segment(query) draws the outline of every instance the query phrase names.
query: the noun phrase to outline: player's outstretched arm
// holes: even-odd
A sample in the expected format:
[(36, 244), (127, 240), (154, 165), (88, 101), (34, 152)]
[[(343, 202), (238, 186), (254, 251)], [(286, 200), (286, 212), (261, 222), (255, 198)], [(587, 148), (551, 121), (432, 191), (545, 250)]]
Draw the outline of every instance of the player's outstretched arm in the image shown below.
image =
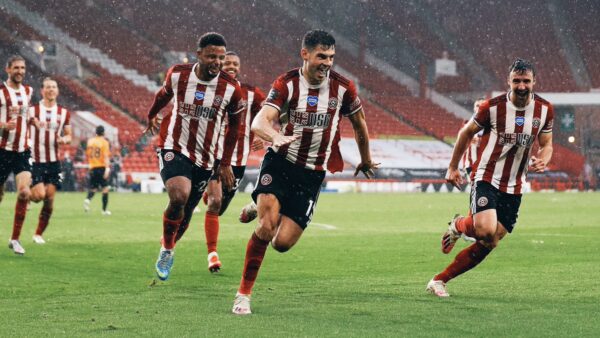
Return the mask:
[(532, 170), (539, 173), (544, 172), (547, 166), (551, 159), (553, 151), (552, 140), (552, 132), (546, 133), (540, 133), (538, 142), (540, 147), (537, 153), (537, 156), (531, 156), (531, 164)]
[(266, 141), (272, 143), (276, 147), (282, 146), (291, 143), (299, 138), (299, 135), (286, 136), (282, 135), (272, 128), (273, 122), (279, 120), (279, 110), (270, 105), (264, 104), (252, 123), (251, 130), (256, 135)]
[(470, 144), (473, 138), (482, 128), (472, 120), (471, 120), (462, 127), (458, 134), (458, 137), (453, 149), (452, 159), (451, 159), (446, 176), (446, 181), (460, 189), (460, 185), (464, 183), (464, 180), (458, 168), (460, 160)]
[(364, 113), (361, 108), (359, 111), (349, 116), (355, 135), (356, 140), (361, 158), (361, 163), (358, 164), (355, 171), (354, 176), (357, 176), (359, 172), (362, 172), (366, 178), (371, 179), (374, 175), (374, 170), (378, 169), (380, 163), (373, 163), (371, 159), (369, 144), (369, 136)]

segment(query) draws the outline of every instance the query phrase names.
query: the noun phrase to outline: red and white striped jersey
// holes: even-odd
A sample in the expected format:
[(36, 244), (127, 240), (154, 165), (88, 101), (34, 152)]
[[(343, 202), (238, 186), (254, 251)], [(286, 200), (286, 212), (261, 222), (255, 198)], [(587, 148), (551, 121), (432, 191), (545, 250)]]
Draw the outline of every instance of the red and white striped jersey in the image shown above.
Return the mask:
[[(232, 155), (231, 161), (231, 165), (236, 166), (244, 166), (246, 165), (252, 142), (254, 138), (254, 133), (250, 131), (252, 122), (262, 107), (265, 99), (265, 95), (259, 88), (246, 84), (240, 83), (242, 90), (244, 100), (247, 102), (247, 108), (240, 117), (240, 134)], [(219, 137), (219, 141), (217, 158), (221, 159), (223, 152), (223, 143), (225, 132), (225, 128), (223, 128)]]
[(338, 144), (340, 137), (339, 123), (342, 116), (349, 116), (361, 110), (362, 105), (353, 82), (334, 71), (330, 70), (327, 78), (320, 85), (312, 85), (305, 79), (301, 68), (292, 70), (277, 78), (274, 83), (265, 103), (279, 109), (281, 126), (280, 133), (287, 136), (300, 135), (299, 139), (287, 145), (280, 147), (272, 147), (274, 151), (286, 157), (288, 161), (308, 169), (322, 171), (327, 170), (334, 172), (343, 170), (343, 162)]
[(477, 148), (479, 144), (479, 136), (475, 136), (472, 141), (469, 145), (462, 159), (462, 164), (464, 169), (471, 168), (472, 170), (477, 159)]
[(35, 123), (30, 123), (29, 130), (32, 156), (34, 163), (46, 163), (59, 161), (58, 152), (58, 139), (62, 134), (65, 127), (70, 125), (70, 112), (57, 104), (50, 108), (44, 106), (41, 102), (30, 109), (30, 117), (39, 120), (41, 124), (41, 128), (36, 127)]
[(5, 82), (0, 85), (0, 121), (3, 125), (12, 119), (16, 119), (16, 129), (10, 130), (4, 129), (0, 130), (0, 149), (8, 151), (22, 152), (29, 149), (27, 133), (28, 115), (28, 111), (32, 94), (32, 88), (22, 84), (18, 90), (9, 87)]
[(540, 133), (552, 133), (554, 114), (553, 107), (549, 102), (534, 94), (529, 105), (523, 108), (518, 108), (514, 106), (509, 97), (509, 92), (491, 99), (482, 104), (473, 119), (475, 123), (485, 129), (478, 150), (478, 161), (472, 175), (475, 182), (480, 181), (488, 182), (501, 191), (512, 194), (522, 194), (522, 184), (525, 183), (532, 146)]
[(229, 115), (237, 114), (246, 108), (246, 103), (242, 96), (242, 91), (237, 81), (228, 74), (221, 71), (219, 75), (207, 82), (199, 79), (194, 71), (199, 64), (186, 64), (171, 67), (167, 73), (164, 85), (164, 91), (169, 95), (173, 95), (175, 101), (173, 110), (165, 115), (161, 122), (158, 147), (162, 149), (173, 150), (180, 153), (202, 168), (212, 168), (214, 161), (217, 144), (221, 128), (223, 129), (226, 111)]

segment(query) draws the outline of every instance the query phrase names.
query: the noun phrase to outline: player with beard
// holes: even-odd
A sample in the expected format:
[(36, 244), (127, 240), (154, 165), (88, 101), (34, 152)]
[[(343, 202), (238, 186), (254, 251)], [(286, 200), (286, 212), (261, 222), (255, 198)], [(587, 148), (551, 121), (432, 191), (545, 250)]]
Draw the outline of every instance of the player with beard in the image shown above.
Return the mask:
[[(449, 297), (445, 283), (478, 265), (498, 244), (507, 233), (511, 233), (515, 226), (521, 201), (522, 188), (525, 183), (528, 165), (536, 172), (543, 172), (552, 157), (552, 131), (554, 114), (552, 105), (533, 92), (535, 81), (535, 69), (529, 61), (518, 59), (509, 68), (508, 84), (510, 88), (508, 92), (486, 101), (480, 106), (476, 115), (460, 130), (446, 177), (447, 181), (458, 187), (464, 180), (458, 168), (459, 161), (474, 135), (483, 130), (476, 163), (471, 176), (473, 183), (471, 194), (471, 216), (454, 218), (442, 239), (442, 252), (449, 253), (462, 233), (478, 240), (460, 252), (455, 259), (445, 270), (433, 277), (427, 285), (426, 290), (439, 297)], [(540, 148), (535, 156), (531, 156), (532, 146), (537, 139)]]
[[(239, 185), (244, 175), (247, 160), (250, 150), (258, 150), (263, 148), (263, 141), (258, 138), (254, 138), (254, 134), (250, 130), (251, 123), (262, 106), (265, 96), (259, 88), (240, 82), (239, 77), (241, 65), (240, 58), (234, 51), (227, 51), (225, 57), (222, 70), (238, 81), (242, 90), (243, 98), (247, 103), (247, 109), (240, 114), (240, 135), (233, 151), (231, 160), (235, 181), (232, 189), (226, 189), (216, 175), (212, 176), (203, 195), (204, 202), (207, 206), (204, 225), (208, 255), (208, 271), (213, 272), (218, 272), (222, 265), (217, 252), (217, 245), (219, 230), (219, 217), (225, 212), (236, 193)], [(223, 155), (223, 144), (227, 128), (221, 128), (216, 156), (215, 167), (219, 166), (219, 160)], [(176, 241), (180, 239), (188, 228), (191, 215), (186, 214), (177, 234)], [(194, 199), (198, 197), (194, 196), (189, 198)], [(193, 190), (192, 195), (197, 194)]]
[(26, 252), (19, 241), (20, 234), (26, 214), (30, 194), (31, 174), (31, 155), (28, 140), (28, 124), (30, 120), (28, 114), (32, 92), (32, 88), (23, 84), (23, 80), (26, 72), (26, 63), (23, 57), (16, 55), (8, 59), (5, 70), (8, 75), (8, 79), (0, 85), (0, 185), (3, 195), (3, 186), (11, 172), (15, 175), (17, 198), (12, 234), (8, 246), (15, 254), (22, 255)]
[(32, 240), (38, 244), (44, 244), (45, 240), (42, 236), (48, 224), (53, 211), (53, 205), (55, 193), (61, 182), (61, 167), (58, 154), (59, 145), (71, 143), (70, 112), (56, 103), (59, 92), (57, 82), (53, 79), (48, 77), (42, 81), (42, 101), (37, 105), (30, 108), (30, 116), (36, 121), (30, 125), (30, 139), (32, 147), (33, 169), (33, 180), (30, 199), (34, 202), (44, 201), (40, 212), (38, 226)]
[[(252, 131), (264, 140), (272, 143), (262, 162), (257, 185), (252, 195), (258, 210), (258, 225), (248, 242), (241, 283), (235, 298), (232, 313), (240, 315), (250, 314), (250, 295), (269, 242), (278, 252), (285, 252), (292, 248), (302, 235), (312, 218), (326, 170), (334, 172), (343, 170), (343, 162), (338, 145), (340, 135), (339, 124), (341, 117), (348, 117), (353, 127), (362, 162), (356, 166), (355, 176), (361, 171), (370, 179), (378, 165), (371, 161), (367, 128), (361, 103), (354, 83), (331, 69), (335, 53), (335, 38), (323, 30), (312, 30), (303, 37), (301, 52), (304, 66), (292, 70), (278, 77), (273, 84), (265, 103), (252, 124)], [(278, 133), (272, 126), (275, 121), (280, 121), (281, 128)]]
[[(148, 113), (148, 125), (146, 131), (159, 134), (158, 141), (160, 172), (169, 197), (169, 203), (163, 215), (163, 229), (162, 244), (155, 267), (159, 279), (166, 280), (169, 276), (173, 264), (176, 235), (181, 227), (188, 224), (194, 209), (200, 200), (211, 176), (214, 165), (218, 137), (227, 120), (230, 127), (224, 136), (223, 156), (218, 167), (214, 169), (226, 189), (231, 189), (234, 183), (234, 177), (231, 166), (231, 157), (238, 138), (238, 130), (240, 122), (239, 113), (245, 110), (246, 104), (239, 83), (228, 74), (221, 71), (226, 51), (226, 42), (223, 36), (217, 33), (211, 32), (201, 36), (198, 42), (197, 57), (199, 61), (195, 64), (175, 65), (168, 70), (163, 87), (156, 94), (153, 104)], [(171, 112), (166, 113), (159, 125), (157, 114), (172, 100), (176, 101)]]

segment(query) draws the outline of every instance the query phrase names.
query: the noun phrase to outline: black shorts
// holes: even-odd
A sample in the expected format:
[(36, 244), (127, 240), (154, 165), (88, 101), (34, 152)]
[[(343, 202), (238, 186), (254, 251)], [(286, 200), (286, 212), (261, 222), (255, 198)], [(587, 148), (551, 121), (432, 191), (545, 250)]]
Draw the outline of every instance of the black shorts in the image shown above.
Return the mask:
[(11, 172), (16, 176), (18, 174), (25, 171), (27, 172), (31, 172), (31, 167), (32, 163), (31, 154), (29, 150), (22, 152), (18, 152), (8, 151), (0, 149), (0, 184), (4, 184)]
[(52, 184), (59, 188), (62, 181), (61, 174), (61, 167), (60, 162), (56, 161), (57, 162), (41, 163), (34, 163), (32, 169), (32, 187), (40, 183), (48, 184)]
[(171, 178), (179, 176), (184, 176), (191, 180), (192, 184), (192, 190), (190, 194), (190, 199), (199, 201), (208, 184), (208, 182), (212, 174), (212, 170), (204, 169), (194, 164), (190, 159), (183, 155), (172, 150), (163, 150), (158, 153), (160, 169), (160, 174), (164, 184)]
[(89, 189), (102, 189), (108, 186), (107, 180), (104, 177), (105, 172), (106, 168), (104, 167), (98, 167), (96, 168), (90, 169), (89, 174)]
[(307, 227), (311, 220), (318, 199), (321, 186), (325, 176), (325, 172), (306, 169), (290, 162), (280, 155), (269, 149), (262, 161), (259, 175), (256, 187), (252, 194), (252, 198), (256, 202), (259, 194), (264, 193), (276, 195), (281, 205), (280, 213), (292, 219), (303, 229)]
[(518, 217), (518, 213), (521, 201), (521, 195), (509, 194), (501, 191), (493, 186), (489, 183), (484, 181), (475, 182), (471, 191), (471, 210), (472, 215), (485, 210), (492, 209), (496, 210), (498, 220), (510, 234), (513, 230)]

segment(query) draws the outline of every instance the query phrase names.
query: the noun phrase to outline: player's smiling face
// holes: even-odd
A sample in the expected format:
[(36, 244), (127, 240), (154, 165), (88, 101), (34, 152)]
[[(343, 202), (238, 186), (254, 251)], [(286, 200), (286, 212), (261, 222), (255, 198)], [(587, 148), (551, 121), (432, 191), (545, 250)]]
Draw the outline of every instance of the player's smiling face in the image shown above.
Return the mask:
[(222, 70), (227, 73), (230, 74), (233, 78), (237, 78), (239, 74), (240, 70), (240, 58), (236, 55), (226, 55), (224, 61)]
[(301, 49), (301, 55), (304, 61), (303, 72), (309, 83), (314, 84), (320, 84), (327, 76), (328, 72), (332, 66), (335, 54), (335, 46), (331, 46), (327, 48), (322, 45), (317, 45), (312, 51), (305, 48)]
[(531, 71), (520, 72), (512, 71), (509, 75), (508, 83), (512, 92), (515, 94), (516, 99), (520, 101), (528, 99), (533, 90), (533, 87), (535, 83), (535, 79)]
[(200, 79), (206, 81), (210, 80), (217, 76), (222, 68), (225, 57), (226, 50), (225, 46), (220, 46), (208, 45), (197, 52), (199, 63), (199, 75), (198, 73)]
[(10, 66), (5, 69), (11, 82), (15, 84), (21, 84), (23, 81), (26, 70), (26, 66), (24, 61), (20, 60), (17, 60), (12, 62)]
[(43, 82), (42, 93), (42, 97), (47, 100), (51, 101), (55, 101), (57, 97), (59, 92), (57, 84), (57, 82), (53, 80), (47, 80)]

